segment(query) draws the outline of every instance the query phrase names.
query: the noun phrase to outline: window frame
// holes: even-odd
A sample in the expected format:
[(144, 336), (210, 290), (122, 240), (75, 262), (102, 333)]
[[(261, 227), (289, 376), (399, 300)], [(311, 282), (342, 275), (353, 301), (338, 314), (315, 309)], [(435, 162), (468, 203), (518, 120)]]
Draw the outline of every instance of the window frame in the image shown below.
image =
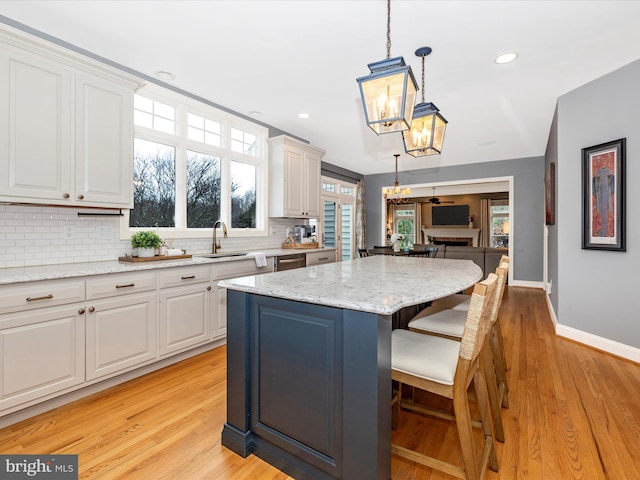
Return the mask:
[[(176, 176), (175, 227), (129, 227), (130, 212), (126, 209), (120, 223), (120, 239), (127, 239), (137, 231), (154, 228), (164, 239), (181, 238), (193, 239), (210, 237), (212, 228), (186, 228), (186, 168), (187, 150), (213, 156), (220, 159), (221, 181), (221, 196), (220, 219), (226, 224), (229, 237), (261, 237), (268, 236), (268, 128), (191, 98), (156, 85), (149, 84), (135, 94), (166, 104), (176, 109), (175, 120), (175, 134), (170, 134), (133, 124), (133, 137), (163, 144), (175, 147), (176, 155)], [(256, 228), (233, 228), (231, 224), (231, 180), (230, 167), (232, 161), (253, 165), (256, 170)], [(221, 146), (219, 147), (188, 139), (188, 112), (213, 120), (221, 125)], [(231, 128), (255, 135), (256, 139), (256, 156), (231, 151)]]

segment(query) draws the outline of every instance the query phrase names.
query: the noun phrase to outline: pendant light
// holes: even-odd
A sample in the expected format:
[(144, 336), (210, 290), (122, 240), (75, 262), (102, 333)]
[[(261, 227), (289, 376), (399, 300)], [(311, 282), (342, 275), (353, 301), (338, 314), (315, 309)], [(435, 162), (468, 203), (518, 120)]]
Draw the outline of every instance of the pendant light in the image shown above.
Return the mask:
[(377, 134), (389, 133), (407, 130), (410, 128), (417, 91), (417, 84), (410, 66), (406, 65), (403, 57), (391, 58), (390, 19), (390, 0), (387, 0), (387, 55), (385, 60), (368, 64), (371, 73), (367, 76), (356, 79), (359, 85), (367, 125)]
[(422, 58), (422, 102), (415, 106), (410, 130), (403, 132), (403, 139), (406, 153), (415, 157), (433, 155), (441, 153), (447, 121), (440, 113), (437, 107), (432, 102), (425, 102), (425, 78), (424, 67), (425, 57), (431, 53), (432, 49), (429, 47), (421, 47), (414, 53), (418, 56)]
[(395, 160), (395, 178), (394, 187), (391, 189), (383, 189), (383, 195), (387, 202), (395, 204), (408, 203), (409, 199), (409, 195), (411, 194), (411, 189), (407, 187), (405, 188), (400, 188), (398, 180), (398, 158), (401, 154), (394, 154)]

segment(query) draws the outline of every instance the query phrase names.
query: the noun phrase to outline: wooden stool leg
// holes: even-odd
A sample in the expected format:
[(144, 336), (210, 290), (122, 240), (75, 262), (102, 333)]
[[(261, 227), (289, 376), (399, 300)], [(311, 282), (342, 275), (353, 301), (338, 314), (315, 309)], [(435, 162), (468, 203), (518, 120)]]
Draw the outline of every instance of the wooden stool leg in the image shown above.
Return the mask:
[(504, 353), (504, 349), (502, 335), (499, 319), (497, 319), (491, 331), (491, 344), (494, 360), (499, 392), (501, 403), (503, 408), (509, 408), (508, 396), (507, 369), (506, 361)]
[(480, 363), (484, 374), (490, 411), (495, 434), (494, 437), (499, 442), (504, 443), (505, 437), (503, 425), (501, 417), (501, 408), (494, 364), (493, 354), (488, 343), (483, 348), (480, 354)]

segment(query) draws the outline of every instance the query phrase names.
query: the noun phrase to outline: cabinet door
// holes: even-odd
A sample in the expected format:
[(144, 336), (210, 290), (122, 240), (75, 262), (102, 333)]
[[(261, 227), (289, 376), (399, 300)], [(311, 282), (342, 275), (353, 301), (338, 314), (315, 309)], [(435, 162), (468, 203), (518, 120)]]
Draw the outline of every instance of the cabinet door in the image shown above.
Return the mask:
[(0, 411), (21, 404), (38, 400), (82, 383), (85, 377), (84, 360), (84, 316), (82, 303), (64, 306), (39, 309), (24, 313), (15, 313), (0, 315), (0, 362), (2, 376), (0, 378)]
[(219, 287), (215, 282), (213, 289), (213, 338), (215, 339), (225, 337), (227, 328), (227, 289)]
[(305, 165), (306, 169), (305, 182), (304, 184), (306, 188), (305, 196), (306, 206), (304, 212), (306, 216), (318, 218), (320, 216), (321, 208), (321, 157), (313, 153), (309, 152), (305, 156)]
[(211, 287), (209, 283), (166, 289), (160, 293), (160, 355), (165, 355), (175, 353), (208, 341), (211, 337)]
[(154, 360), (157, 356), (157, 298), (155, 293), (127, 295), (87, 303), (86, 324), (86, 373), (87, 381), (124, 371)]
[(299, 217), (305, 215), (306, 202), (303, 200), (305, 193), (304, 191), (306, 183), (304, 176), (305, 171), (304, 164), (304, 154), (300, 151), (293, 149), (285, 150), (284, 175), (284, 215)]
[(132, 192), (133, 172), (132, 133), (132, 91), (128, 89), (101, 79), (83, 74), (77, 74), (76, 82), (76, 179), (74, 204), (88, 204), (127, 208), (133, 208)]
[(29, 201), (40, 199), (62, 203), (68, 203), (71, 196), (71, 166), (72, 162), (71, 139), (71, 75), (69, 71), (37, 55), (26, 55), (7, 48), (0, 50), (0, 196), (17, 201)]

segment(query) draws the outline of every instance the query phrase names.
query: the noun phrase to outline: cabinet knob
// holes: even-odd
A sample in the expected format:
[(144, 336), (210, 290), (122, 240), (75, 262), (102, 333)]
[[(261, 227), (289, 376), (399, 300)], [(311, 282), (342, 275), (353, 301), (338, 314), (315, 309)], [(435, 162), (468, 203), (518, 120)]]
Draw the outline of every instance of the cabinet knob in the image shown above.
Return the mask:
[(63, 196), (63, 198), (67, 199), (71, 196), (67, 193), (64, 193)]
[(95, 312), (95, 308), (92, 306), (90, 307), (88, 308), (90, 309), (88, 309), (90, 313), (91, 313)]
[(79, 198), (80, 200), (84, 199), (84, 195), (83, 194), (79, 194), (78, 196), (78, 200)]
[(81, 315), (85, 313), (85, 309), (84, 308), (80, 308), (82, 309), (79, 309), (78, 313), (81, 314)]
[(208, 291), (211, 291), (212, 289), (211, 285), (210, 287), (209, 285), (207, 288)]

